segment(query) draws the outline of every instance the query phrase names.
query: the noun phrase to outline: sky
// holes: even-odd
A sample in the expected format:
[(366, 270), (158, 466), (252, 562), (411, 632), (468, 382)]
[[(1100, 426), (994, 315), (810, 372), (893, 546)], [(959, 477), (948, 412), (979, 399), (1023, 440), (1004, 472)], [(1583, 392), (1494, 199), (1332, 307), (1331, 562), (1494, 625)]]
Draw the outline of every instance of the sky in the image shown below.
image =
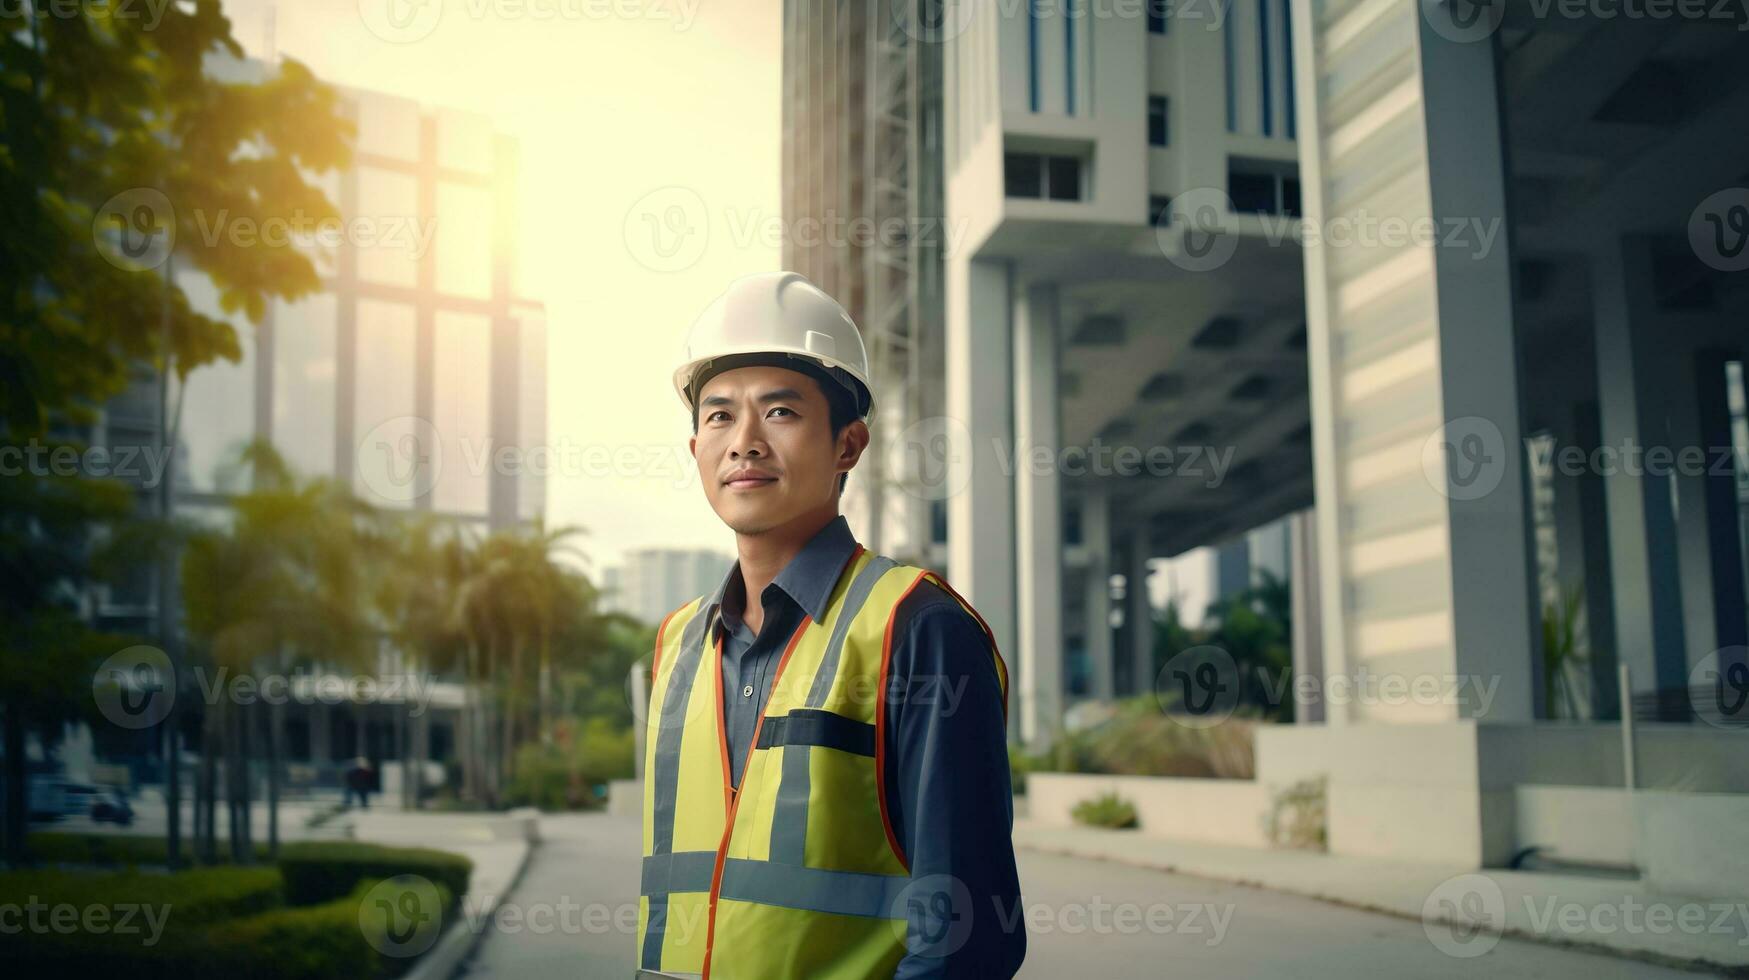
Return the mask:
[(686, 448), (691, 423), (670, 382), (690, 320), (736, 275), (780, 268), (780, 2), (774, 0), (446, 0), (225, 0), (235, 36), (252, 56), (278, 55), (304, 62), (323, 80), (486, 114), (498, 130), (521, 141), (521, 292), (546, 304), (548, 316), (548, 446), (555, 461), (548, 483), (548, 525), (577, 524), (587, 532), (579, 543), (597, 574), (628, 549), (653, 546), (706, 547), (732, 554), (735, 540), (707, 506)]
[[(583, 528), (577, 545), (595, 577), (633, 548), (654, 547), (710, 548), (732, 555), (735, 540), (707, 505), (686, 445), (691, 422), (670, 382), (690, 322), (733, 277), (781, 268), (781, 0), (223, 0), (235, 36), (251, 56), (296, 58), (326, 81), (487, 115), (497, 130), (520, 141), (520, 272), (523, 297), (546, 303), (548, 317), (547, 524)], [(1175, 590), (1194, 623), (1207, 601), (1207, 554), (1198, 551), (1149, 576), (1156, 606)]]

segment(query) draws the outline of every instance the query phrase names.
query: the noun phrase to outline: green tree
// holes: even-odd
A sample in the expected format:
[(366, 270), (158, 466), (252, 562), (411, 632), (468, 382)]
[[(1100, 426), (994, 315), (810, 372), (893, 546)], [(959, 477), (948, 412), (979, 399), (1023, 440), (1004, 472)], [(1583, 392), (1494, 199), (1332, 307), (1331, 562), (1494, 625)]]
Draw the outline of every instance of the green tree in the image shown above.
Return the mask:
[[(223, 229), (298, 215), (312, 224), (335, 217), (334, 206), (304, 176), (346, 164), (352, 128), (335, 113), (337, 95), (292, 60), (252, 79), (222, 80), (207, 71), (209, 56), (240, 65), (241, 51), (217, 0), (177, 0), (150, 17), (126, 15), (109, 5), (56, 5), (26, 0), (0, 6), (0, 205), (7, 231), (0, 239), (0, 444), (61, 440), (125, 387), (138, 364), (180, 377), (212, 359), (237, 359), (240, 345), (230, 324), (195, 311), (170, 274), (173, 268), (195, 268), (214, 281), (223, 310), (259, 319), (271, 297), (293, 298), (319, 288), (318, 274), (307, 257), (288, 245), (236, 246)], [(105, 645), (74, 613), (79, 588), (93, 580), (88, 534), (101, 536), (125, 524), (133, 507), (126, 489), (28, 474), (7, 480), (4, 539), (7, 594), (4, 658), (34, 666), (0, 685), (6, 715), (6, 852), (14, 862), (24, 858), (23, 728), (28, 721), (54, 729), (57, 699), (44, 697), (42, 677), (89, 683), (81, 651)], [(172, 842), (181, 811), (171, 808)]]

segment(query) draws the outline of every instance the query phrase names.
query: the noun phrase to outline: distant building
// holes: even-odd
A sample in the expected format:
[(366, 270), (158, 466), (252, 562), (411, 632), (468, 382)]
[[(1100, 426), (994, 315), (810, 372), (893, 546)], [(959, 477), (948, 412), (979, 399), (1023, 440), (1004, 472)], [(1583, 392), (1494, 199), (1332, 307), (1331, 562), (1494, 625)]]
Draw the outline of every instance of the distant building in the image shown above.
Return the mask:
[(732, 556), (707, 550), (651, 548), (628, 551), (623, 565), (608, 570), (604, 579), (607, 607), (652, 624), (658, 623), (670, 612), (692, 599), (716, 590), (735, 562)]
[[(292, 302), (272, 300), (260, 325), (221, 310), (214, 284), (201, 272), (176, 270), (176, 280), (195, 309), (234, 324), (243, 357), (194, 370), (184, 390), (179, 436), (172, 459), (175, 509), (182, 517), (221, 527), (230, 517), (229, 499), (249, 486), (249, 474), (234, 465), (239, 449), (255, 438), (268, 439), (300, 477), (336, 477), (378, 508), (432, 513), (481, 533), (543, 516), (546, 482), (523, 467), (496, 465), (496, 452), (540, 446), (546, 439), (546, 329), (544, 305), (518, 295), (517, 142), (495, 130), (489, 118), (373, 92), (342, 89), (343, 109), (358, 125), (353, 166), (316, 178), (343, 218), (340, 233), (303, 242), (322, 279), (322, 290)], [(364, 755), (378, 761), (398, 757), (390, 702), (324, 705), (288, 715), (289, 760), (323, 763)], [(146, 374), (107, 407), (95, 438), (111, 448), (159, 446), (157, 377)], [(95, 602), (96, 618), (105, 626), (149, 637), (158, 635), (157, 569), (147, 566), (123, 586), (103, 589)], [(430, 758), (444, 759), (454, 743), (460, 685), (440, 683), (431, 691)], [(249, 61), (213, 63), (208, 71), (238, 81), (262, 78), (272, 66)], [(384, 647), (376, 671), (387, 678), (401, 669), (398, 652)], [(153, 509), (155, 489), (142, 488), (143, 506)]]

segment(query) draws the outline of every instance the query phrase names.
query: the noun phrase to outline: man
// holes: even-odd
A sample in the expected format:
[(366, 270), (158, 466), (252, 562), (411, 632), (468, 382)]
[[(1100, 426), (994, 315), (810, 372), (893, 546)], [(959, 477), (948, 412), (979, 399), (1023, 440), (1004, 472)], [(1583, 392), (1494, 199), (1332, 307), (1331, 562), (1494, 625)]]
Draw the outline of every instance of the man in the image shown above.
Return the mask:
[(695, 322), (674, 384), (693, 417), (692, 451), (712, 510), (736, 533), (738, 560), (720, 587), (670, 613), (657, 633), (646, 747), (643, 869), (637, 955), (650, 974), (779, 980), (1013, 976), (1025, 954), (1025, 942), (1012, 840), (1012, 801), (1006, 753), (1007, 670), (982, 619), (938, 575), (867, 552), (856, 542), (838, 508), (845, 483), (867, 447), (873, 398), (861, 336), (839, 304), (798, 274), (772, 273), (738, 279)]

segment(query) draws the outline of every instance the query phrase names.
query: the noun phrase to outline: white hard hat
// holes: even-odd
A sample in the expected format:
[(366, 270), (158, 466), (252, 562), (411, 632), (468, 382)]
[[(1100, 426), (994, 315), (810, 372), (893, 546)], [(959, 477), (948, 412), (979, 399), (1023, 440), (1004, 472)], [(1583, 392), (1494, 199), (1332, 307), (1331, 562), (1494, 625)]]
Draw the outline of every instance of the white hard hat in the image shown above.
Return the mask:
[(711, 364), (738, 355), (767, 354), (794, 356), (816, 364), (852, 391), (857, 400), (859, 416), (866, 419), (873, 409), (873, 396), (866, 351), (859, 331), (846, 311), (836, 301), (800, 274), (789, 272), (772, 272), (746, 276), (735, 280), (696, 318), (689, 331), (682, 363), (673, 376), (675, 388), (689, 410), (694, 409), (694, 383)]

